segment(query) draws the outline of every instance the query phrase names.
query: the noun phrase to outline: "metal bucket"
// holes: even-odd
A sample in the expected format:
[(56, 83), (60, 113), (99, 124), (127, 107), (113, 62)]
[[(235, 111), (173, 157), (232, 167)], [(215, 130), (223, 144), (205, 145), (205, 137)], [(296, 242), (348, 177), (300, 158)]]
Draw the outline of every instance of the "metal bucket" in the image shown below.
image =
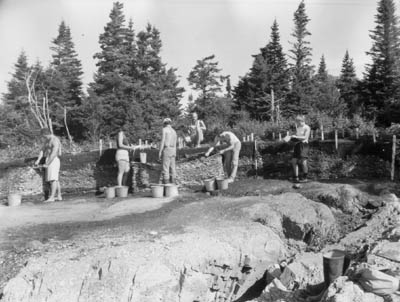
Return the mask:
[(119, 186), (121, 187), (117, 187), (115, 188), (116, 196), (119, 197), (127, 197), (128, 195), (128, 191), (129, 187), (127, 186)]
[(147, 153), (143, 152), (140, 152), (140, 162), (142, 163), (146, 163), (147, 161)]
[(115, 187), (107, 187), (105, 190), (105, 196), (108, 200), (109, 199), (115, 198)]
[(344, 272), (345, 252), (341, 250), (331, 250), (323, 255), (323, 266), (324, 278), (326, 286), (327, 286), (340, 276), (342, 276)]
[(213, 179), (209, 179), (203, 180), (203, 181), (206, 191), (210, 192), (216, 190), (216, 183), (215, 178), (211, 178)]
[(176, 185), (172, 184), (167, 184), (164, 186), (165, 190), (165, 196), (168, 197), (175, 197), (179, 195), (178, 189)]
[(217, 179), (217, 186), (219, 190), (227, 190), (228, 188), (228, 183), (227, 179), (219, 178), (221, 179)]
[(158, 185), (152, 185), (151, 188), (153, 198), (160, 198), (164, 197), (164, 185), (160, 185), (162, 184)]
[(16, 193), (12, 193), (8, 195), (8, 206), (19, 206), (21, 203), (21, 198), (22, 198), (21, 194)]

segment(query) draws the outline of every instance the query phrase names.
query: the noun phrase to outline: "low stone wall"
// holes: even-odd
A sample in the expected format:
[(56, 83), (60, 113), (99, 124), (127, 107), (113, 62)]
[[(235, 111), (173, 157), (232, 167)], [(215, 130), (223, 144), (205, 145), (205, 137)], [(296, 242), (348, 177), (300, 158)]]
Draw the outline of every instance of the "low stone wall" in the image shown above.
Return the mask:
[[(314, 178), (332, 179), (337, 178), (386, 178), (390, 177), (391, 144), (385, 143), (377, 143), (358, 141), (340, 140), (338, 150), (336, 150), (334, 140), (318, 141), (310, 142), (310, 150), (308, 162), (309, 168), (309, 177)], [(291, 161), (293, 150), (293, 145), (289, 143), (280, 142), (272, 144), (270, 143), (259, 144), (257, 158), (262, 169), (259, 173), (263, 175), (267, 178), (286, 178), (292, 175)], [(398, 166), (398, 161), (395, 165)]]
[[(340, 178), (344, 177), (363, 178), (388, 178), (390, 174), (390, 156), (391, 144), (348, 141), (340, 140), (339, 149), (335, 149), (334, 141), (315, 141), (310, 143), (309, 172), (310, 178)], [(61, 157), (60, 181), (63, 191), (68, 193), (98, 190), (103, 187), (116, 185), (117, 169), (115, 162), (115, 149), (108, 149), (100, 156), (98, 152), (91, 152), (76, 154), (67, 154)], [(257, 146), (257, 152), (255, 157), (254, 143), (243, 143), (240, 157), (238, 177), (248, 177), (256, 174), (267, 178), (286, 178), (291, 175), (290, 161), (292, 154), (293, 147), (290, 143), (278, 142), (260, 142)], [(9, 163), (0, 163), (0, 198), (4, 199), (10, 192), (18, 192), (24, 195), (35, 195), (43, 192), (42, 175), (40, 171), (32, 168), (35, 158), (30, 158)], [(204, 179), (222, 175), (221, 156), (204, 157), (207, 147), (188, 149), (180, 149), (177, 156), (177, 182), (183, 185), (200, 185)], [(132, 186), (132, 191), (139, 191), (147, 187), (152, 183), (158, 183), (160, 178), (161, 165), (158, 159), (158, 150), (154, 149), (138, 150), (131, 155), (132, 163), (131, 174), (128, 181)], [(148, 164), (139, 164), (140, 152), (146, 152)]]

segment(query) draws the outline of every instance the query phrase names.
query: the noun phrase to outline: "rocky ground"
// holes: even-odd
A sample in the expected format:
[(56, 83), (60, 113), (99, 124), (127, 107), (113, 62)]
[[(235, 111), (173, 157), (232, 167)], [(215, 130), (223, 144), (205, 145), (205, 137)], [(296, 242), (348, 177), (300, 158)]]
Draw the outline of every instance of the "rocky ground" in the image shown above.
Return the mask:
[[(60, 203), (45, 205), (27, 202), (18, 208), (0, 207), (0, 244), (0, 273), (1, 301), (191, 301), (304, 301), (307, 286), (323, 282), (322, 256), (325, 251), (335, 248), (346, 250), (355, 259), (362, 259), (375, 266), (397, 268), (400, 261), (399, 225), (400, 204), (396, 196), (400, 189), (397, 184), (380, 181), (311, 182), (294, 189), (290, 182), (279, 180), (243, 179), (231, 185), (229, 189), (213, 196), (200, 192), (200, 187), (193, 187), (174, 200), (156, 200), (145, 196), (109, 201), (101, 197), (70, 197)], [(320, 301), (398, 301), (396, 295), (382, 297), (365, 291), (348, 277), (340, 278), (325, 291)]]

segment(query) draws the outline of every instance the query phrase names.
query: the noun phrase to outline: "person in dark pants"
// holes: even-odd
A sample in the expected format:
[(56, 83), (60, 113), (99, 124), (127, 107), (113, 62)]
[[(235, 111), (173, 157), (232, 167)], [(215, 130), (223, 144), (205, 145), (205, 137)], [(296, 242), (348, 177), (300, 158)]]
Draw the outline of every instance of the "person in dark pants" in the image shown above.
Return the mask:
[[(296, 118), (296, 135), (290, 136), (290, 140), (295, 143), (294, 147), (294, 151), (292, 160), (293, 176), (293, 181), (298, 182), (307, 182), (308, 171), (308, 167), (307, 162), (309, 150), (309, 141), (310, 131), (311, 131), (309, 126), (305, 124), (305, 117), (302, 115), (298, 115)], [(300, 178), (299, 176), (299, 166), (303, 172)]]

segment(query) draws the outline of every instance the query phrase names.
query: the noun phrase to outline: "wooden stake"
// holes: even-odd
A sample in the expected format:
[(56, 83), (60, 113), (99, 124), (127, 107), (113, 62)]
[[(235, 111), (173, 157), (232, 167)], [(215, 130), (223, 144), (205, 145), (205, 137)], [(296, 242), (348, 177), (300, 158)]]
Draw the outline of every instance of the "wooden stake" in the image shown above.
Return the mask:
[(143, 146), (142, 145), (142, 139), (139, 139), (139, 147)]
[(282, 139), (281, 133), (279, 131), (279, 141), (283, 140)]
[(358, 141), (359, 137), (359, 128), (356, 128), (356, 138)]
[(246, 142), (246, 136), (243, 136), (243, 142)]
[(376, 134), (374, 129), (373, 131), (373, 142), (375, 145), (376, 141)]
[(103, 145), (103, 141), (101, 138), (99, 141), (99, 154), (101, 157), (102, 153)]
[(251, 141), (251, 136), (249, 135), (247, 135), (247, 141)]
[(310, 138), (313, 139), (314, 137), (314, 131), (312, 130), (310, 130)]
[(255, 178), (259, 177), (258, 176), (258, 170), (257, 155), (257, 143), (258, 142), (254, 141), (254, 153), (255, 169)]
[(275, 132), (273, 132), (272, 135), (272, 139), (275, 140)]
[(321, 125), (321, 141), (324, 141), (324, 134), (323, 125)]
[(112, 141), (109, 141), (109, 149), (112, 149), (113, 147)]
[(251, 141), (254, 141), (254, 133), (251, 133), (250, 136)]
[(393, 135), (392, 149), (392, 153), (391, 170), (391, 179), (393, 182), (394, 178), (395, 168), (396, 150), (396, 135)]
[(338, 149), (338, 132), (339, 131), (335, 130), (335, 147), (337, 151)]

